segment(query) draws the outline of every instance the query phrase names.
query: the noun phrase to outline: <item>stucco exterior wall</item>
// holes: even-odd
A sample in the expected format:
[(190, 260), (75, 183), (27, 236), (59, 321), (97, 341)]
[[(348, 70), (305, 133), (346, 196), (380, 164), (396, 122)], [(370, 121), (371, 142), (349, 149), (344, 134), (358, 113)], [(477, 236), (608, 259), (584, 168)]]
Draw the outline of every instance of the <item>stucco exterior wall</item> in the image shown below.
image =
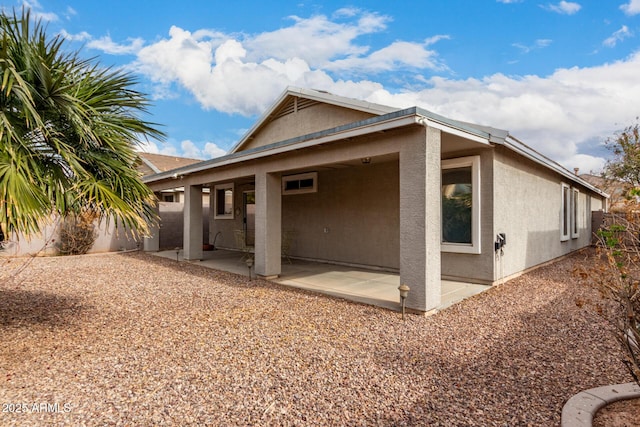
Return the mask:
[[(589, 245), (591, 237), (591, 209), (598, 209), (597, 195), (582, 187), (577, 187), (561, 176), (501, 147), (496, 147), (494, 165), (495, 186), (494, 191), (494, 233), (506, 233), (507, 244), (504, 249), (504, 254), (496, 259), (496, 281)], [(578, 213), (579, 237), (561, 241), (562, 195), (562, 183), (568, 184), (580, 191), (578, 199)]]
[[(58, 254), (57, 246), (59, 241), (59, 228), (55, 219), (52, 223), (42, 227), (42, 232), (36, 235), (30, 236), (28, 240), (24, 235), (13, 235), (7, 238), (8, 242), (5, 249), (0, 254), (0, 256), (23, 256), (32, 255), (49, 256)], [(119, 251), (136, 249), (141, 245), (142, 239), (133, 237), (130, 233), (126, 233), (121, 226), (117, 231), (114, 222), (103, 221), (96, 224), (97, 237), (94, 244), (88, 253), (95, 253)]]
[(258, 147), (323, 130), (332, 128), (362, 120), (372, 117), (373, 115), (368, 113), (326, 104), (316, 104), (311, 106), (274, 119), (266, 124), (255, 136), (255, 138), (242, 147), (242, 150)]
[[(318, 171), (318, 192), (282, 196), (282, 229), (293, 235), (289, 252), (291, 256), (326, 261), (367, 265), (396, 270), (399, 268), (399, 178), (397, 160), (366, 165), (357, 165)], [(234, 209), (239, 209), (240, 214), (231, 219), (216, 219), (209, 215), (211, 231), (209, 240), (212, 244), (217, 233), (216, 247), (237, 249), (233, 230), (243, 229), (242, 192), (255, 189), (253, 185), (236, 180), (234, 184)]]
[(448, 153), (446, 157), (448, 159), (478, 155), (480, 156), (480, 178), (481, 182), (480, 199), (481, 254), (472, 254), (443, 252), (441, 256), (442, 264), (442, 275), (444, 279), (464, 281), (479, 283), (490, 283), (494, 281), (493, 246), (494, 234), (492, 213), (494, 202), (493, 177), (493, 149), (489, 147), (477, 150)]
[(605, 209), (606, 202), (605, 201), (602, 197), (598, 196), (597, 197), (593, 196), (591, 198), (591, 210), (593, 211), (597, 211), (601, 210), (604, 211)]
[(318, 172), (318, 191), (313, 193), (290, 195), (283, 195), (282, 226), (284, 230), (293, 230), (295, 238), (290, 251), (293, 256), (323, 260), (367, 265), (395, 269), (399, 269), (399, 184), (398, 161), (384, 163), (355, 166), (329, 171)]

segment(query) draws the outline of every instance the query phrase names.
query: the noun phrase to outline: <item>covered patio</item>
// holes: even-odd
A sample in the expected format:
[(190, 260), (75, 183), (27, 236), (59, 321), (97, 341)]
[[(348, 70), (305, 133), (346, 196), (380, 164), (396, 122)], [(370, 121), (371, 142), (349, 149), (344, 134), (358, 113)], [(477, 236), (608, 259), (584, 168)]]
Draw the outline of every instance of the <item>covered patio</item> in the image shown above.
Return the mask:
[[(353, 301), (400, 311), (399, 293), (400, 275), (392, 272), (294, 259), (289, 263), (283, 259), (280, 276), (271, 281), (284, 285), (304, 289)], [(203, 259), (199, 261), (184, 260), (183, 249), (176, 249), (151, 253), (154, 255), (182, 262), (188, 262), (210, 268), (242, 275), (249, 277), (249, 270), (243, 259), (243, 254), (237, 251), (219, 249), (203, 252)], [(443, 280), (441, 280), (441, 304), (432, 311), (439, 311), (465, 299), (489, 289), (491, 286)], [(255, 278), (255, 270), (251, 276)]]

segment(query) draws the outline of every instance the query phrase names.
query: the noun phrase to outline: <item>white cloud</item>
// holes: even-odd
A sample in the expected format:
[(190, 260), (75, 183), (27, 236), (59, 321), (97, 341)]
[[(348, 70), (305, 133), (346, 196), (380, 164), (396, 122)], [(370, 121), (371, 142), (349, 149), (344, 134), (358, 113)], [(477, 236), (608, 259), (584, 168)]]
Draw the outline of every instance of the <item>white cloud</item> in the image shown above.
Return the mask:
[(289, 17), (294, 21), (294, 25), (273, 31), (259, 34), (254, 37), (247, 37), (244, 42), (249, 53), (247, 57), (249, 61), (260, 62), (267, 58), (271, 58), (281, 61), (296, 57), (305, 61), (311, 67), (318, 67), (323, 66), (337, 57), (358, 56), (365, 54), (370, 47), (356, 44), (354, 40), (359, 36), (383, 31), (390, 18), (372, 13), (362, 13), (356, 9), (349, 9), (349, 14), (341, 13), (342, 16), (356, 19), (348, 22), (340, 22), (332, 21), (322, 14), (305, 19), (295, 16)]
[(497, 0), (498, 3), (510, 4), (515, 3), (519, 3), (523, 1), (524, 0)]
[(153, 141), (146, 140), (148, 141), (138, 141), (138, 147), (139, 151), (151, 153), (156, 154), (161, 154), (174, 156), (178, 156), (178, 151), (174, 146), (167, 143), (160, 143)]
[(437, 53), (426, 49), (427, 43), (421, 44), (401, 41), (397, 41), (364, 57), (354, 57), (335, 61), (329, 64), (324, 68), (328, 70), (335, 71), (341, 70), (348, 71), (367, 72), (371, 73), (389, 71), (405, 66), (417, 68), (437, 70), (443, 70), (447, 68), (437, 58)]
[(549, 4), (546, 6), (542, 6), (546, 9), (557, 13), (571, 15), (577, 13), (581, 9), (581, 5), (577, 3), (565, 1), (563, 0), (556, 4)]
[(115, 55), (134, 54), (140, 50), (144, 44), (143, 40), (139, 38), (132, 38), (128, 39), (129, 44), (118, 44), (113, 41), (110, 36), (104, 36), (98, 39), (92, 39), (87, 43), (87, 47), (97, 49), (109, 54)]
[(544, 48), (549, 46), (552, 42), (552, 40), (548, 39), (537, 39), (532, 46), (522, 45), (524, 44), (518, 43), (514, 43), (511, 45), (519, 49), (524, 53), (528, 53), (532, 51), (533, 50)]
[(67, 6), (65, 16), (67, 19), (71, 19), (73, 17), (77, 15), (77, 11), (73, 8), (71, 6)]
[(640, 14), (640, 0), (631, 0), (627, 3), (629, 4), (624, 4), (620, 6), (620, 9), (624, 11), (625, 14), (629, 15), (633, 15)]
[[(390, 18), (352, 8), (339, 10), (340, 21), (335, 22), (322, 15), (305, 19), (293, 16), (291, 26), (253, 36), (235, 36), (209, 31), (190, 32), (175, 26), (170, 29), (168, 37), (142, 48), (138, 54), (136, 68), (155, 83), (156, 96), (167, 96), (172, 85), (178, 85), (190, 92), (204, 108), (246, 115), (260, 114), (288, 85), (326, 89), (343, 84), (328, 73), (339, 70), (342, 76), (407, 69), (445, 69), (444, 65), (438, 60), (436, 52), (427, 47), (449, 36), (443, 35), (435, 36), (420, 43), (398, 41), (372, 52), (369, 47), (356, 42), (359, 36), (384, 30)], [(371, 82), (350, 82), (349, 87), (378, 86)]]
[[(338, 79), (329, 72), (340, 69), (340, 76), (357, 75), (359, 70), (368, 73), (386, 70), (402, 71), (439, 66), (437, 54), (428, 47), (447, 36), (436, 36), (421, 43), (397, 41), (374, 51), (356, 43), (357, 34), (367, 28), (383, 28), (385, 20), (371, 14), (376, 23), (363, 26), (350, 22), (335, 24), (324, 18), (296, 19), (291, 27), (253, 37), (235, 37), (211, 31), (191, 32), (172, 26), (168, 37), (142, 48), (138, 54), (136, 68), (148, 76), (166, 96), (172, 85), (188, 90), (205, 109), (248, 115), (261, 114), (288, 85), (321, 89), (340, 95), (399, 107), (420, 106), (448, 117), (507, 129), (524, 142), (571, 169), (576, 166), (587, 172), (604, 162), (597, 154), (587, 154), (589, 145), (612, 134), (620, 123), (630, 123), (640, 112), (640, 85), (636, 73), (640, 66), (640, 52), (624, 60), (595, 67), (559, 69), (549, 76), (510, 76), (496, 74), (477, 79), (458, 80), (440, 77), (423, 78), (423, 89), (392, 92), (381, 84), (365, 78), (352, 80)], [(189, 140), (181, 145), (182, 154), (200, 158), (224, 153), (211, 142), (199, 150)], [(325, 38), (325, 42), (333, 45), (319, 53), (309, 54), (304, 42), (312, 35)], [(362, 15), (357, 9), (345, 9), (340, 14), (360, 22)], [(552, 42), (547, 39), (540, 39), (526, 49), (544, 48)], [(289, 39), (296, 48), (287, 45), (283, 39)]]
[(22, 4), (25, 9), (30, 10), (32, 19), (50, 22), (58, 21), (59, 18), (58, 15), (52, 12), (44, 12), (40, 3), (36, 0), (23, 0)]
[(90, 34), (84, 31), (76, 34), (71, 34), (66, 31), (64, 29), (60, 31), (60, 35), (66, 39), (66, 40), (73, 41), (79, 41), (83, 42), (84, 41), (91, 40), (92, 38)]
[(200, 149), (196, 145), (196, 144), (189, 140), (185, 140), (181, 142), (182, 156), (189, 158), (199, 159), (203, 157)]
[(627, 38), (632, 36), (632, 33), (625, 24), (620, 29), (615, 32), (609, 37), (603, 41), (603, 45), (609, 47), (614, 47), (618, 41), (621, 41)]
[(207, 142), (204, 147), (203, 151), (207, 158), (214, 158), (222, 156), (228, 153), (227, 152), (227, 151), (217, 146), (215, 143)]
[(578, 167), (585, 171), (602, 162), (601, 157), (586, 155), (586, 143), (605, 139), (622, 124), (631, 123), (640, 112), (640, 83), (637, 78), (637, 71), (640, 67), (640, 51), (625, 60), (593, 67), (561, 69), (546, 77), (533, 76), (513, 77), (496, 74), (479, 79), (454, 80), (437, 77), (430, 79), (431, 87), (418, 92), (390, 93), (382, 89), (370, 94), (367, 100), (400, 107), (417, 105), (451, 118), (489, 125), (509, 130), (514, 136), (569, 168)]
[[(181, 152), (180, 156), (184, 157), (196, 159), (209, 159), (222, 156), (226, 154), (225, 150), (219, 147), (213, 142), (207, 142), (203, 144), (197, 144), (190, 140), (185, 140), (180, 143)], [(199, 147), (201, 146), (205, 147), (202, 149)]]

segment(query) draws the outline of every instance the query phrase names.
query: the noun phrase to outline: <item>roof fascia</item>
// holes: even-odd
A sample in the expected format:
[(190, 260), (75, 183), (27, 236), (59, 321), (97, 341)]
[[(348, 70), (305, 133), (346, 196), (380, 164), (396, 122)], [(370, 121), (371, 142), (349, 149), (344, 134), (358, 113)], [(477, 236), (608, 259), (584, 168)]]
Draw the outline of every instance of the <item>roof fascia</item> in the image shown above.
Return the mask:
[(415, 108), (397, 111), (392, 113), (375, 117), (330, 129), (246, 150), (241, 151), (191, 165), (143, 178), (143, 182), (150, 183), (192, 174), (216, 167), (220, 167), (279, 154), (289, 151), (302, 149), (312, 146), (324, 144), (338, 140), (357, 137), (367, 134), (385, 131), (409, 125), (421, 124), (421, 118), (415, 114)]
[(143, 156), (141, 155), (137, 156), (139, 157), (144, 164), (145, 164), (156, 173), (160, 173), (162, 171), (157, 167), (149, 160)]
[(475, 126), (472, 124), (451, 119), (421, 108), (415, 107), (418, 114), (422, 115), (427, 119), (427, 123), (431, 126), (456, 135), (482, 143), (501, 143), (508, 134), (508, 131), (494, 128), (489, 128), (482, 126)]
[(607, 193), (601, 190), (559, 164), (533, 149), (510, 135), (504, 140), (504, 145), (513, 151), (543, 166), (556, 172), (569, 180), (579, 184), (600, 195), (606, 198), (611, 197)]

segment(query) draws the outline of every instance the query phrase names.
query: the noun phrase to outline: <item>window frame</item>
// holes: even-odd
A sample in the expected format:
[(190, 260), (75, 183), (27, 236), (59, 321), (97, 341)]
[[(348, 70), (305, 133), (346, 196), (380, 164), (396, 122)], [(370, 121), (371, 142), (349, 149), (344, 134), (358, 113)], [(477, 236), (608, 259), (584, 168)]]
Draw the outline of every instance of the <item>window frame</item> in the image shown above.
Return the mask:
[[(481, 198), (480, 194), (481, 182), (480, 155), (476, 155), (444, 160), (441, 161), (441, 180), (444, 170), (467, 167), (471, 167), (472, 208), (471, 219), (471, 243), (457, 243), (445, 242), (443, 234), (443, 219), (441, 218), (441, 252), (473, 254), (481, 254), (481, 221), (480, 217), (481, 209)], [(440, 208), (442, 216), (442, 196)], [(442, 183), (440, 189), (442, 192)]]
[(580, 224), (579, 221), (580, 216), (579, 213), (579, 199), (580, 193), (577, 188), (572, 188), (571, 191), (571, 215), (570, 213), (571, 219), (571, 238), (574, 239), (578, 238), (580, 234), (579, 233)]
[[(289, 195), (298, 194), (313, 193), (317, 192), (318, 180), (318, 176), (317, 172), (306, 172), (308, 173), (303, 173), (285, 176), (282, 177), (282, 195)], [(288, 190), (286, 189), (288, 181), (289, 182), (305, 180), (308, 179), (313, 179), (313, 184), (311, 188), (307, 188)]]
[[(214, 219), (234, 219), (235, 198), (234, 183), (230, 182), (231, 183), (216, 184), (214, 187), (214, 197), (213, 195), (214, 203)], [(231, 190), (231, 209), (229, 214), (224, 213), (219, 215), (218, 211), (218, 192), (222, 191), (226, 192), (227, 190)]]
[(561, 198), (560, 221), (560, 240), (563, 242), (569, 240), (571, 235), (571, 214), (572, 208), (571, 204), (572, 194), (571, 187), (562, 181), (561, 186)]

